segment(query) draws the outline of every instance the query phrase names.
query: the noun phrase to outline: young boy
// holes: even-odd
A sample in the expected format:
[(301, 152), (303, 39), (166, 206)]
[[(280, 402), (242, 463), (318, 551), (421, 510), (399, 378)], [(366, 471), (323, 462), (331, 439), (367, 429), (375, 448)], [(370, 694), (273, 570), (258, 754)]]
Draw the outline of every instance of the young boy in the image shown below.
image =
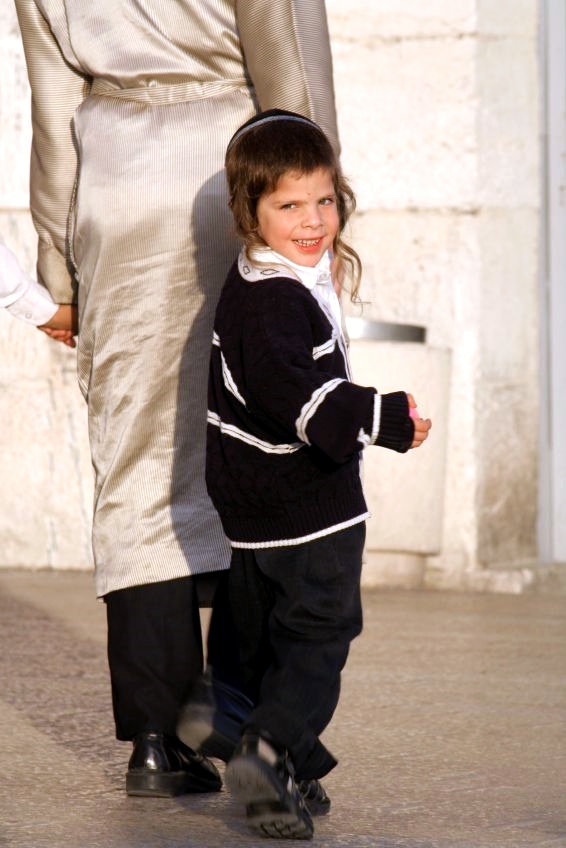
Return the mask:
[(216, 312), (209, 387), (207, 486), (232, 546), (230, 590), (247, 690), (255, 706), (244, 725), (241, 741), (226, 769), (226, 784), (245, 804), (249, 826), (266, 836), (309, 839), (314, 832), (310, 812), (328, 810), (329, 802), (318, 780), (337, 764), (318, 737), (330, 721), (338, 701), (341, 673), (351, 641), (362, 628), (360, 578), (367, 512), (360, 477), (360, 454), (369, 444), (404, 452), (426, 440), (431, 422), (411, 418), (412, 397), (403, 392), (381, 395), (373, 388), (355, 385), (351, 379), (339, 305), (331, 277), (331, 267), (340, 281), (347, 270), (354, 279), (351, 296), (356, 297), (360, 267), (358, 256), (341, 238), (355, 201), (328, 140), (316, 124), (297, 114), (274, 110), (258, 115), (238, 130), (227, 148), (226, 166), (231, 208), (244, 248), (228, 275)]

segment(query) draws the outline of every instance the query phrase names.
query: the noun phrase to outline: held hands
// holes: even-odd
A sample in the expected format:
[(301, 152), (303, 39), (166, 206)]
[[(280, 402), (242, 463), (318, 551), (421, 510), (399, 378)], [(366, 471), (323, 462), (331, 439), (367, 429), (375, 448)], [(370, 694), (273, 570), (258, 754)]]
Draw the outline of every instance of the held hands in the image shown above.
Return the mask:
[(58, 310), (47, 323), (38, 327), (38, 328), (52, 339), (60, 342), (72, 348), (76, 348), (76, 342), (74, 337), (78, 331), (78, 313), (76, 305), (72, 304), (64, 304), (59, 306)]
[(411, 394), (406, 394), (409, 402), (409, 414), (413, 420), (414, 424), (414, 437), (411, 448), (417, 448), (427, 439), (432, 423), (430, 419), (424, 419), (420, 417), (414, 398)]
[(61, 342), (66, 345), (72, 348), (76, 348), (76, 342), (72, 330), (55, 330), (50, 328), (46, 325), (37, 328), (53, 339), (52, 340)]

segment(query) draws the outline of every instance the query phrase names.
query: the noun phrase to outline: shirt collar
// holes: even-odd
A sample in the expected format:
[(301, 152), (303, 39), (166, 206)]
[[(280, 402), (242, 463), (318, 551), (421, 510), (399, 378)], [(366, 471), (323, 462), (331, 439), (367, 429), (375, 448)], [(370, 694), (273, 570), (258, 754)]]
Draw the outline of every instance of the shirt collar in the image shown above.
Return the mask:
[(286, 259), (267, 246), (250, 248), (249, 256), (243, 248), (238, 259), (239, 271), (244, 278), (253, 282), (272, 277), (292, 277), (297, 279), (308, 289), (312, 291), (316, 285), (331, 285), (330, 258), (329, 251), (325, 252), (316, 266), (312, 267), (303, 266)]

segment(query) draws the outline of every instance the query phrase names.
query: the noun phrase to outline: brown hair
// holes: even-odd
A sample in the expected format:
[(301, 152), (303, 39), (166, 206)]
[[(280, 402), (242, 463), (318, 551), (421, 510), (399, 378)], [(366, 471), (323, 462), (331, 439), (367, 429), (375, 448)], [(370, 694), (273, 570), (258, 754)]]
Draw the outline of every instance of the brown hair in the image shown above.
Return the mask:
[(339, 219), (339, 228), (332, 247), (336, 263), (335, 272), (339, 280), (346, 274), (353, 280), (350, 295), (353, 301), (357, 301), (361, 274), (361, 261), (355, 250), (342, 239), (342, 234), (348, 220), (355, 208), (355, 195), (342, 173), (338, 159), (328, 139), (318, 125), (302, 116), (280, 110), (272, 110), (256, 116), (237, 131), (228, 145), (225, 162), (229, 193), (229, 205), (233, 214), (238, 235), (243, 239), (245, 250), (265, 244), (258, 233), (257, 204), (262, 194), (274, 192), (283, 174), (307, 175), (320, 168), (328, 169), (332, 177)]

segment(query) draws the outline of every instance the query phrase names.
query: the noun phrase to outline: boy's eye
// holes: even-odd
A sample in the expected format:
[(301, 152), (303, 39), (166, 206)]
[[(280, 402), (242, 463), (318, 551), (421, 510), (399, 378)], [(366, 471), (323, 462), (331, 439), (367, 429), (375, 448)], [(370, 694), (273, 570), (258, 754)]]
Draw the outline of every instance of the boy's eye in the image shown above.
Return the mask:
[(292, 202), (288, 202), (290, 203), (283, 204), (281, 208), (284, 209), (291, 209), (295, 208), (296, 204)]
[(322, 198), (320, 201), (320, 205), (326, 206), (331, 205), (335, 202), (335, 198), (333, 196), (329, 196), (329, 197)]

